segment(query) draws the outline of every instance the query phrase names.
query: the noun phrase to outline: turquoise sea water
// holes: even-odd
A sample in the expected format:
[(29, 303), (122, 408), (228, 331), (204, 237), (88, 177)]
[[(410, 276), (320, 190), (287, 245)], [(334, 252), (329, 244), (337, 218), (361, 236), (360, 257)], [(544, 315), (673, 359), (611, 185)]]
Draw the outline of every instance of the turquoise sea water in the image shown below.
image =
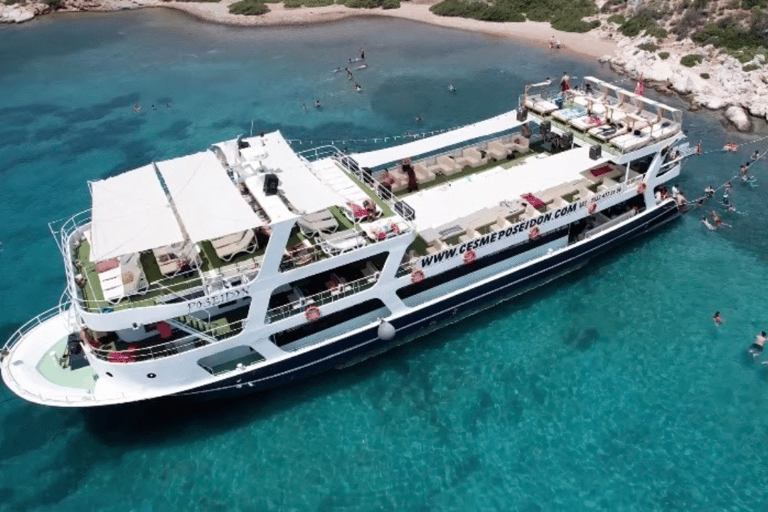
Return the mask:
[[(743, 214), (724, 217), (734, 227), (710, 234), (697, 222), (698, 210), (650, 237), (611, 253), (562, 280), (360, 365), (240, 400), (208, 403), (145, 405), (90, 411), (57, 410), (29, 404), (0, 392), (0, 510), (297, 510), (348, 511), (356, 510), (683, 510), (687, 511), (768, 510), (768, 366), (751, 364), (744, 351), (759, 330), (768, 328), (765, 293), (768, 280), (767, 163), (753, 167), (760, 186), (753, 191), (736, 184), (731, 197)], [(362, 19), (307, 28), (244, 30), (209, 25), (160, 10), (105, 15), (49, 17), (21, 26), (0, 28), (0, 309), (0, 337), (7, 338), (23, 321), (56, 304), (63, 286), (63, 270), (46, 222), (89, 208), (87, 182), (153, 161), (182, 155), (249, 131), (281, 129), (288, 138), (314, 140), (367, 138), (448, 128), (512, 109), (523, 84), (563, 73), (620, 79), (596, 64), (514, 42), (405, 22)], [(732, 176), (756, 146), (745, 146), (737, 155), (709, 154), (690, 161), (679, 183), (689, 197)], [(730, 140), (745, 142), (762, 136), (727, 133), (714, 113), (685, 113), (691, 140), (711, 150)], [(331, 74), (363, 45), (370, 68), (354, 74), (364, 91), (358, 95), (343, 73)], [(715, 329), (710, 316), (720, 309), (726, 324)], [(324, 104), (319, 112), (310, 105), (316, 97)]]

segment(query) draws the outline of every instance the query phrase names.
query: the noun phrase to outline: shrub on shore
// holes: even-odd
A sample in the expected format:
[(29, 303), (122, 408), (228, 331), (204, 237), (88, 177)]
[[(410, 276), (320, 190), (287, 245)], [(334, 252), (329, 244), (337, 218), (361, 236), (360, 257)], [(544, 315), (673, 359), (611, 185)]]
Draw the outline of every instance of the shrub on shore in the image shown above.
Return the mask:
[(351, 8), (376, 8), (381, 7), (384, 9), (395, 9), (400, 7), (400, 0), (340, 0), (337, 2)]
[(768, 13), (757, 8), (752, 14), (749, 22), (746, 26), (743, 21), (730, 16), (706, 25), (691, 36), (692, 40), (700, 44), (712, 44), (717, 47), (722, 47), (732, 50), (736, 50), (744, 48), (755, 48), (767, 42), (765, 35), (768, 28)]
[(252, 16), (262, 15), (267, 13), (271, 10), (261, 1), (253, 0), (241, 0), (234, 3), (229, 6), (229, 13)]
[(627, 22), (626, 17), (620, 14), (615, 14), (610, 16), (607, 20), (608, 22), (613, 23), (620, 25), (622, 25)]
[(660, 59), (665, 60), (669, 58), (670, 54), (667, 52), (660, 52), (658, 55)]
[(749, 64), (745, 66), (741, 69), (745, 72), (749, 72), (754, 71), (760, 68), (758, 65), (754, 64)]
[(658, 50), (658, 46), (652, 43), (644, 43), (637, 46), (641, 50), (649, 52), (654, 52)]
[(700, 73), (700, 77), (705, 79), (709, 79), (710, 77), (711, 76), (707, 73)]
[(472, 0), (444, 0), (430, 7), (430, 11), (438, 15), (471, 18), (486, 21), (522, 22), (527, 19), (533, 21), (549, 21), (556, 30), (572, 32), (586, 32), (600, 25), (599, 21), (584, 21), (582, 18), (596, 14), (597, 10), (592, 0), (490, 0), (486, 1)]
[(680, 61), (681, 65), (688, 67), (693, 67), (701, 63), (703, 59), (701, 55), (693, 54), (689, 54), (682, 57)]
[(645, 31), (648, 36), (659, 38), (665, 38), (668, 34), (666, 30), (659, 27), (656, 20), (660, 15), (657, 11), (643, 10), (625, 22), (619, 29), (623, 35), (630, 37), (634, 37)]
[[(287, 8), (312, 7), (321, 7), (335, 4), (335, 0), (284, 0), (284, 7)], [(281, 0), (267, 0), (273, 2), (278, 2)]]

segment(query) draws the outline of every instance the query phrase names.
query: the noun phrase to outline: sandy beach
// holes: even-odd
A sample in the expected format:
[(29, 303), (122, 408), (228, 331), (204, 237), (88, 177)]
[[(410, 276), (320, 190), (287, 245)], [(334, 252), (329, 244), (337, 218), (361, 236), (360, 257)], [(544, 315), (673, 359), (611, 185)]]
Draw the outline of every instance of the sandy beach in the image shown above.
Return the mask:
[(313, 8), (286, 9), (282, 3), (268, 4), (270, 12), (261, 16), (246, 16), (229, 14), (228, 6), (236, 0), (222, 0), (216, 3), (202, 2), (165, 2), (157, 0), (102, 0), (73, 5), (74, 10), (115, 10), (145, 7), (162, 7), (180, 10), (207, 21), (242, 26), (279, 26), (302, 25), (334, 21), (355, 16), (379, 16), (406, 19), (444, 27), (483, 33), (492, 36), (509, 38), (547, 47), (552, 36), (561, 42), (561, 51), (595, 59), (606, 55), (613, 56), (618, 46), (601, 31), (593, 31), (585, 34), (562, 32), (552, 29), (549, 23), (528, 21), (520, 23), (487, 22), (465, 18), (437, 16), (429, 11), (429, 7), (438, 2), (434, 0), (403, 1), (399, 9), (354, 9), (341, 5)]

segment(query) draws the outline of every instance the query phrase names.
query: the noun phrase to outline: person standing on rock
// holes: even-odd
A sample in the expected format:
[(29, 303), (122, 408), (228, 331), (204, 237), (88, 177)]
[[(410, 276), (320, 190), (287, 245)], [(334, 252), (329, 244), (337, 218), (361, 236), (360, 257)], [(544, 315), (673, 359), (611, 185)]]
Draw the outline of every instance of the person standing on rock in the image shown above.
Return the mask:
[(634, 93), (641, 96), (644, 95), (644, 83), (642, 75), (641, 74), (638, 78), (638, 79)]

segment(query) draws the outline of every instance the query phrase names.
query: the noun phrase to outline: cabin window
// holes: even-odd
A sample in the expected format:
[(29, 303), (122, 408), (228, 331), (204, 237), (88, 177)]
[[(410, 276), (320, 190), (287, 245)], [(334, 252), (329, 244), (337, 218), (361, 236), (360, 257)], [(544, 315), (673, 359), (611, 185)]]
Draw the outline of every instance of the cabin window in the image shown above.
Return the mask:
[[(344, 329), (353, 329), (375, 320), (375, 316), (384, 317), (392, 314), (380, 299), (371, 299), (337, 312), (321, 316), (315, 322), (307, 322), (297, 327), (276, 333), (271, 336), (271, 340), (279, 347), (284, 347), (291, 343), (326, 331), (344, 323), (357, 321), (358, 325), (347, 325)], [(324, 337), (331, 337), (336, 334), (324, 333), (329, 335)], [(370, 316), (375, 311), (376, 315)]]
[(198, 365), (213, 375), (219, 375), (243, 367), (249, 366), (265, 360), (265, 358), (251, 347), (247, 345), (242, 345), (229, 348), (198, 360)]
[(306, 308), (313, 305), (318, 307), (355, 294), (370, 288), (378, 281), (389, 253), (385, 252), (374, 256), (352, 262), (318, 274), (280, 286), (273, 291), (269, 304), (265, 323), (272, 323), (304, 312)]

